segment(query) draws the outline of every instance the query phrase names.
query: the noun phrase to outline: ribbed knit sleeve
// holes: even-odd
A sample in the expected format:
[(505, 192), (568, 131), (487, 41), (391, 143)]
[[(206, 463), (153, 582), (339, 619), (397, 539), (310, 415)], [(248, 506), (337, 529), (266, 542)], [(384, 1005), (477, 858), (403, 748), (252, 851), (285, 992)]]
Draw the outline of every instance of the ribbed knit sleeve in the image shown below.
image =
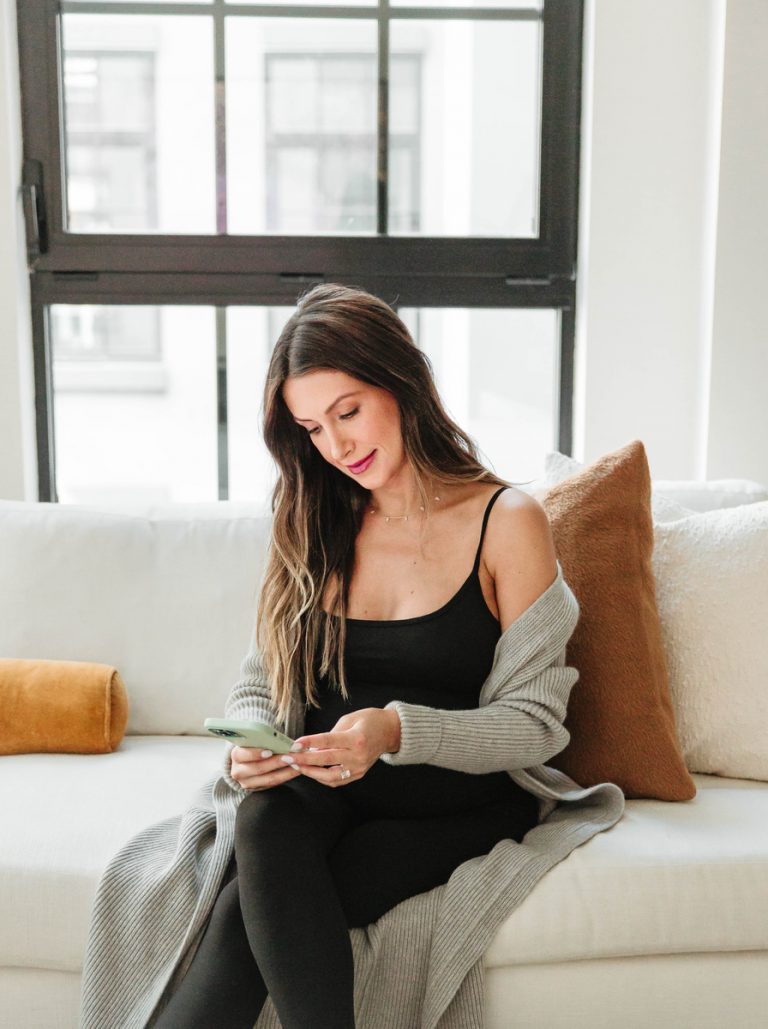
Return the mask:
[(553, 665), (522, 686), (486, 706), (468, 710), (446, 710), (394, 700), (384, 706), (397, 710), (401, 724), (401, 743), (399, 751), (381, 755), (381, 760), (392, 765), (423, 763), (470, 773), (484, 773), (515, 770), (545, 763), (567, 746), (571, 736), (563, 725), (570, 691), (580, 675), (574, 667)]
[(382, 754), (379, 760), (392, 765), (423, 763), (476, 774), (517, 770), (543, 764), (566, 747), (571, 737), (564, 725), (570, 693), (580, 676), (577, 669), (566, 664), (566, 645), (579, 619), (579, 604), (565, 581), (558, 561), (556, 580), (501, 636), (496, 647), (492, 669), (480, 692), (479, 707), (468, 710), (439, 709), (395, 699), (384, 706), (397, 711), (402, 726), (399, 751)]
[[(253, 646), (242, 662), (240, 670), (240, 678), (233, 686), (225, 704), (224, 717), (228, 719), (261, 721), (271, 726), (277, 726), (276, 712), (272, 704), (270, 691), (260, 654)], [(225, 749), (223, 777), (229, 786), (238, 793), (246, 796), (250, 791), (242, 787), (231, 775), (231, 756), (233, 748), (238, 744), (227, 743)]]

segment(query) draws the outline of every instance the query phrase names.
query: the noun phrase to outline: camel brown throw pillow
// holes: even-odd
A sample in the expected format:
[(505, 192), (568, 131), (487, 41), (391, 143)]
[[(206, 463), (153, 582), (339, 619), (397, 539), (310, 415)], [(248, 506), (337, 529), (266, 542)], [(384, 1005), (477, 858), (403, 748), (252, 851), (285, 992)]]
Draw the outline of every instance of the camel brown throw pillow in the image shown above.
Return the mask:
[(651, 478), (644, 445), (637, 439), (549, 489), (539, 500), (550, 518), (557, 555), (565, 578), (580, 604), (580, 619), (566, 649), (566, 663), (578, 669), (580, 676), (572, 692), (565, 725), (572, 737), (567, 747), (548, 762), (585, 787), (608, 780), (620, 786), (626, 797), (681, 801), (696, 796), (696, 786), (685, 765), (677, 735), (656, 598), (652, 559), (654, 540), (651, 506)]
[(0, 659), (0, 754), (45, 753), (69, 753), (90, 754), (107, 753), (116, 749), (124, 735), (128, 717), (128, 701), (124, 683), (115, 668), (104, 664), (61, 660)]

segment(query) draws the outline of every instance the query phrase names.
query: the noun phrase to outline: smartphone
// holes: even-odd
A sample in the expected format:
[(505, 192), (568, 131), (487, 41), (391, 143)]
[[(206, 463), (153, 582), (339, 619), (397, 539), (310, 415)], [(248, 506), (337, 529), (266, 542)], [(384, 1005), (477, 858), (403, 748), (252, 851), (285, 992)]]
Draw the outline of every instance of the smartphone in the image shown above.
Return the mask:
[(210, 732), (232, 743), (240, 746), (271, 750), (275, 753), (289, 753), (294, 740), (267, 724), (254, 721), (242, 720), (232, 720), (217, 718), (205, 718), (204, 727)]

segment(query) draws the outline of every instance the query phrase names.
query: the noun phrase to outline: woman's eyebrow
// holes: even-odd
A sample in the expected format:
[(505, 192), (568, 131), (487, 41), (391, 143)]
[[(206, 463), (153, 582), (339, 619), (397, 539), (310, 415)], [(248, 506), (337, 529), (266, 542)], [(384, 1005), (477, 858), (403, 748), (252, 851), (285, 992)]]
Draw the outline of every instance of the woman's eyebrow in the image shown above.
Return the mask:
[[(331, 403), (324, 413), (328, 414), (339, 402), (347, 397), (356, 395), (363, 391), (357, 390), (343, 394), (336, 398), (336, 400)], [(298, 422), (309, 421), (314, 419), (301, 419), (294, 416), (294, 420)]]

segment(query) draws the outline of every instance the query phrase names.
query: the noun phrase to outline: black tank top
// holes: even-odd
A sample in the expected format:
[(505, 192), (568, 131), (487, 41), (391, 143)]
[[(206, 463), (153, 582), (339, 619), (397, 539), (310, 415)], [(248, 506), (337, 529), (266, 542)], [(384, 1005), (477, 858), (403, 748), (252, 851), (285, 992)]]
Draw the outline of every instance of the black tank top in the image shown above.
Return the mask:
[[(306, 714), (304, 734), (330, 731), (342, 715), (364, 707), (383, 707), (393, 699), (445, 709), (477, 709), (480, 690), (491, 669), (496, 645), (501, 633), (500, 623), (487, 606), (479, 578), (481, 549), (491, 508), (505, 487), (501, 487), (490, 499), (485, 509), (475, 560), (470, 574), (454, 596), (438, 609), (425, 615), (393, 620), (348, 619), (345, 652), (347, 688), (351, 698), (346, 702), (339, 691), (330, 687), (327, 676), (315, 674), (321, 708), (309, 707)], [(504, 772), (475, 775), (425, 764), (394, 766), (378, 760), (363, 778), (347, 785), (344, 790), (379, 797), (380, 802), (393, 797), (393, 787), (399, 787), (392, 813), (423, 814), (463, 810), (485, 803), (511, 799), (526, 807), (535, 825), (537, 802)]]

